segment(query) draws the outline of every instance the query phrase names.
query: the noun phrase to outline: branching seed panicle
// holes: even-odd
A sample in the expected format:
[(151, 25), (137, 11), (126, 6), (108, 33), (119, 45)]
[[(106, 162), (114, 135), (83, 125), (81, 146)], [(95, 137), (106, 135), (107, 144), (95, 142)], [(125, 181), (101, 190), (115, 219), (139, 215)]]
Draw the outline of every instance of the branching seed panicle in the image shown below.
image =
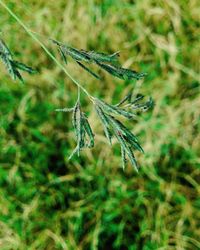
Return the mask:
[[(127, 158), (131, 163), (137, 172), (138, 170), (138, 164), (134, 155), (133, 150), (137, 150), (142, 153), (144, 152), (136, 137), (120, 120), (121, 117), (129, 120), (133, 119), (137, 119), (138, 112), (143, 112), (153, 107), (154, 103), (151, 97), (146, 102), (142, 102), (144, 96), (140, 94), (136, 96), (133, 95), (133, 87), (124, 98), (116, 104), (109, 104), (106, 102), (89, 94), (86, 89), (75, 80), (71, 76), (62, 65), (62, 70), (63, 69), (66, 73), (78, 87), (78, 99), (74, 107), (70, 108), (56, 109), (56, 111), (68, 112), (72, 112), (72, 123), (74, 128), (76, 139), (76, 146), (69, 158), (70, 160), (74, 154), (80, 155), (80, 152), (85, 148), (94, 148), (95, 137), (87, 117), (85, 113), (82, 111), (80, 97), (81, 90), (88, 96), (94, 105), (97, 114), (102, 124), (105, 135), (110, 145), (112, 145), (112, 138), (115, 137), (120, 145), (123, 170), (127, 163)], [(101, 52), (91, 51), (87, 51), (82, 49), (78, 49), (55, 40), (50, 39), (57, 47), (63, 61), (66, 65), (68, 62), (68, 57), (70, 57), (83, 69), (98, 80), (102, 80), (100, 76), (92, 71), (86, 64), (90, 65), (93, 64), (115, 77), (125, 80), (132, 80), (134, 79), (139, 80), (148, 74), (145, 73), (139, 73), (134, 70), (128, 69), (121, 67), (118, 60), (119, 58), (119, 52), (115, 52), (112, 54), (106, 54)], [(14, 60), (11, 52), (5, 42), (0, 38), (0, 58), (6, 67), (6, 68), (13, 80), (20, 79), (18, 80), (23, 81), (20, 71), (24, 71), (30, 74), (37, 72), (30, 67), (20, 62)], [(45, 46), (45, 50), (50, 57), (59, 65), (61, 65), (49, 51)]]

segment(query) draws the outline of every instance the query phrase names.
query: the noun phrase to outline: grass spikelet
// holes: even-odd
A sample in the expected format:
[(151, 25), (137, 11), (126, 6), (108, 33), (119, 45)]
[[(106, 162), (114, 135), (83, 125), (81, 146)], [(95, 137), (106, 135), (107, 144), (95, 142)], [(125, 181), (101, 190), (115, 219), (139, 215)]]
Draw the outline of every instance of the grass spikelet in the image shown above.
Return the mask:
[[(116, 137), (122, 148), (127, 155), (133, 167), (135, 168), (136, 172), (138, 172), (138, 165), (132, 150), (131, 146), (129, 145), (127, 140), (126, 140), (121, 132), (121, 130), (117, 129), (117, 128), (114, 123), (113, 126), (114, 133)], [(112, 123), (112, 117), (110, 117), (111, 121)], [(123, 159), (122, 159), (123, 161), (125, 160)], [(123, 156), (124, 158), (124, 155)]]
[(134, 147), (134, 148), (142, 153), (144, 153), (144, 151), (140, 145), (137, 138), (136, 137), (131, 131), (127, 128), (118, 120), (112, 116), (112, 117), (110, 116), (111, 121), (113, 125), (113, 127), (117, 129), (127, 142), (128, 144), (129, 142), (130, 146)]
[(129, 102), (127, 103), (131, 102), (132, 96), (132, 90), (133, 92), (132, 88), (131, 91), (117, 104), (114, 106), (118, 107), (122, 106), (125, 102)]
[[(80, 152), (83, 148), (87, 147), (91, 148), (94, 147), (94, 135), (92, 131), (92, 129), (85, 114), (81, 111), (80, 101), (78, 100), (76, 103), (74, 108), (73, 109), (72, 117), (72, 121), (75, 132), (77, 144), (76, 148), (74, 150), (70, 156), (69, 159), (71, 159), (74, 154), (77, 153), (79, 157), (80, 156)], [(88, 136), (89, 140), (88, 144), (87, 141), (86, 135)]]
[(104, 111), (110, 114), (122, 115), (123, 116), (129, 119), (134, 118), (137, 116), (134, 113), (130, 112), (129, 112), (116, 106), (109, 104), (108, 104), (105, 102), (101, 100), (96, 98), (95, 101), (96, 103), (104, 109)]
[(123, 80), (129, 80), (136, 79), (138, 80), (146, 76), (148, 74), (144, 73), (139, 73), (133, 70), (120, 67), (115, 66), (113, 65), (102, 63), (97, 61), (96, 63), (103, 69), (106, 71), (110, 74), (114, 76)]
[(0, 57), (6, 68), (9, 74), (13, 80), (19, 79), (22, 83), (23, 81), (23, 79), (19, 71), (20, 70), (24, 71), (30, 74), (36, 73), (36, 70), (35, 70), (28, 66), (20, 62), (13, 60), (13, 57), (8, 47), (2, 39), (0, 39)]
[(100, 80), (101, 79), (100, 76), (99, 76), (87, 67), (85, 65), (78, 61), (76, 61), (79, 66), (80, 66), (90, 74), (96, 78), (96, 79)]
[(37, 71), (32, 68), (20, 62), (14, 61), (12, 61), (13, 67), (26, 72), (30, 74), (32, 74), (37, 73), (35, 72)]
[[(119, 56), (119, 52), (116, 52), (110, 55), (104, 53), (92, 51), (85, 51), (83, 52), (87, 53), (91, 60), (95, 62), (97, 61), (98, 62), (113, 63), (117, 63), (118, 61)], [(82, 49), (81, 51), (83, 51)]]
[(94, 147), (94, 135), (92, 131), (91, 127), (85, 114), (82, 113), (82, 119), (85, 131), (87, 134), (89, 138), (89, 144), (86, 145), (90, 148)]
[(101, 108), (97, 103), (95, 106), (95, 108), (97, 113), (102, 123), (104, 130), (105, 136), (106, 136), (108, 140), (110, 145), (112, 145), (112, 133), (110, 129), (110, 124), (108, 119)]
[(77, 148), (78, 156), (80, 155), (80, 151), (84, 145), (84, 138), (83, 127), (81, 117), (80, 103), (78, 100), (74, 108), (72, 116), (72, 120), (75, 131), (77, 143)]

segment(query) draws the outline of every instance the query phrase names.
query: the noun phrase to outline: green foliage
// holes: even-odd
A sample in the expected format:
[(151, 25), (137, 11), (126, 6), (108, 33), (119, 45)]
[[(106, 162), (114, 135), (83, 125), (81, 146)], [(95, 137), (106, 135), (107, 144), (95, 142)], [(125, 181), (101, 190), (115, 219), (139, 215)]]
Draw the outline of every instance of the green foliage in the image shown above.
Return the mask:
[[(121, 169), (121, 146), (113, 134), (112, 149), (103, 135), (103, 124), (91, 107), (91, 103), (81, 94), (81, 109), (87, 115), (95, 137), (95, 148), (85, 149), (80, 158), (74, 157), (71, 161), (67, 160), (74, 146), (74, 131), (72, 124), (71, 113), (77, 98), (77, 87), (73, 85), (59, 68), (43, 53), (41, 49), (19, 26), (1, 6), (0, 9), (0, 26), (3, 31), (3, 37), (17, 60), (41, 69), (39, 74), (24, 76), (27, 84), (14, 84), (4, 70), (4, 65), (0, 62), (0, 250), (7, 250), (101, 250), (106, 249), (123, 250), (200, 250), (200, 233), (199, 229), (200, 213), (200, 192), (199, 187), (200, 165), (200, 125), (199, 121), (200, 113), (199, 52), (199, 1), (168, 1), (138, 0), (134, 1), (114, 0), (93, 1), (79, 0), (75, 1), (69, 0), (48, 1), (14, 0), (4, 2), (33, 30), (62, 41), (66, 41), (78, 48), (88, 48), (88, 50), (106, 51), (110, 54), (120, 48), (120, 60), (125, 68), (134, 68), (138, 71), (149, 73), (144, 82), (138, 81), (132, 85), (125, 81), (121, 81), (106, 74), (102, 81), (98, 82), (85, 71), (69, 61), (66, 67), (85, 87), (99, 99), (116, 106), (126, 97), (127, 101), (118, 107), (134, 113), (142, 112), (142, 116), (137, 116), (138, 122), (117, 114), (105, 114), (113, 116), (131, 130), (137, 137), (146, 154), (134, 151), (135, 157), (141, 167), (138, 174), (133, 170), (126, 154), (126, 172)], [(146, 96), (151, 95), (156, 102), (155, 108), (144, 113), (142, 109), (134, 109), (127, 95), (132, 95), (132, 103), (136, 100), (138, 92)], [(54, 52), (55, 47), (44, 38), (40, 38)], [(145, 104), (147, 100), (138, 94), (139, 101), (135, 104)], [(62, 112), (54, 112), (60, 107), (73, 107)], [(83, 63), (90, 68), (94, 69), (91, 64)]]

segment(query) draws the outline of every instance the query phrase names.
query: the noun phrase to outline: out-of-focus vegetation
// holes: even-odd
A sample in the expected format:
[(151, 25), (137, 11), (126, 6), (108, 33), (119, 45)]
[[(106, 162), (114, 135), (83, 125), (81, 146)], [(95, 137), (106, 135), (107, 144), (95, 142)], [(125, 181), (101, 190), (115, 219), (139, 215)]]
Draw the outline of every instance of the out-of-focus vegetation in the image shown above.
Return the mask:
[[(128, 249), (132, 250), (177, 249), (200, 249), (200, 154), (200, 106), (199, 61), (200, 43), (199, 0), (164, 1), (145, 0), (131, 1), (107, 0), (47, 1), (13, 0), (5, 1), (10, 7), (30, 29), (52, 38), (71, 44), (78, 48), (107, 52), (121, 51), (121, 60), (125, 67), (148, 73), (146, 78), (135, 83), (135, 93), (141, 93), (153, 97), (156, 103), (154, 110), (141, 116), (138, 123), (128, 124), (138, 136), (145, 151), (145, 155), (136, 154), (141, 167), (138, 175), (129, 164), (124, 173), (121, 167), (120, 150), (116, 143), (111, 150), (105, 139), (100, 122), (86, 97), (81, 99), (85, 109), (90, 115), (90, 121), (96, 134), (96, 149), (83, 151), (80, 158), (74, 157), (69, 163), (67, 159), (75, 145), (71, 121), (67, 113), (56, 113), (54, 109), (72, 106), (76, 100), (77, 89), (55, 64), (2, 7), (0, 7), (0, 26), (4, 38), (18, 60), (38, 68), (39, 74), (32, 76), (24, 75), (25, 84), (12, 81), (0, 64), (0, 242), (0, 250), (71, 249)], [(70, 61), (67, 67), (70, 73), (83, 84), (85, 88), (97, 97), (101, 97), (110, 103), (116, 103), (127, 93), (131, 85), (105, 74), (102, 81), (97, 81)], [(45, 37), (40, 39), (56, 53)]]

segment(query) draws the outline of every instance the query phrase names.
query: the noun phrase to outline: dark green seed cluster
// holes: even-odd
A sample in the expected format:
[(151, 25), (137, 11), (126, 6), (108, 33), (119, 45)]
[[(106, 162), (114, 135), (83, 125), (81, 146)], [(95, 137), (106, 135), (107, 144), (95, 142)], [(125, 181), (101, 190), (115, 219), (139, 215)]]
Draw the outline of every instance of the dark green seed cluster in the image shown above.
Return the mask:
[(102, 79), (99, 76), (88, 68), (82, 63), (93, 63), (97, 65), (99, 67), (113, 76), (125, 80), (140, 79), (147, 75), (146, 73), (139, 73), (133, 70), (120, 67), (118, 62), (119, 52), (116, 52), (112, 54), (107, 54), (99, 52), (82, 50), (77, 49), (59, 42), (55, 40), (51, 40), (58, 46), (58, 49), (65, 63), (67, 63), (67, 56), (69, 56), (78, 63), (79, 67), (80, 66), (89, 73), (93, 76), (98, 79)]

